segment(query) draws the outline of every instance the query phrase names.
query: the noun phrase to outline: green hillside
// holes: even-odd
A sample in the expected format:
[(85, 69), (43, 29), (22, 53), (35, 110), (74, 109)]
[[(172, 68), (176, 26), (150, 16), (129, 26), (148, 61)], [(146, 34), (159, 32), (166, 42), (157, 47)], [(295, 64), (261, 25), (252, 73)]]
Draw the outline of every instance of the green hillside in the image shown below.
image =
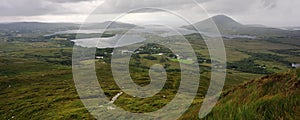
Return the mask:
[[(72, 74), (72, 53), (74, 43), (69, 40), (75, 39), (76, 34), (63, 34), (47, 35), (53, 30), (60, 30), (60, 26), (56, 25), (46, 30), (48, 24), (30, 23), (21, 23), (15, 25), (11, 24), (0, 26), (0, 120), (16, 119), (25, 120), (29, 119), (38, 120), (47, 120), (60, 119), (64, 120), (83, 119), (95, 119), (84, 106), (77, 93)], [(257, 39), (236, 38), (234, 39), (224, 38), (227, 58), (227, 74), (224, 89), (225, 91), (221, 100), (214, 110), (206, 119), (244, 119), (251, 118), (251, 120), (256, 118), (275, 119), (299, 119), (299, 97), (299, 70), (292, 70), (287, 73), (271, 75), (245, 84), (237, 87), (236, 86), (250, 80), (275, 73), (281, 73), (291, 69), (291, 63), (300, 63), (300, 47), (299, 36), (283, 37), (274, 37), (266, 36), (265, 38)], [(147, 44), (140, 47), (140, 49), (133, 54), (129, 63), (130, 71), (130, 75), (135, 83), (140, 86), (147, 86), (151, 81), (149, 74), (149, 70), (153, 65), (158, 64), (162, 65), (165, 69), (167, 73), (167, 80), (163, 89), (157, 94), (152, 97), (145, 99), (138, 98), (125, 93), (118, 98), (113, 104), (127, 111), (137, 113), (142, 113), (156, 111), (167, 105), (174, 97), (177, 93), (181, 80), (180, 62), (187, 65), (195, 63), (199, 64), (201, 79), (199, 84), (198, 91), (192, 104), (180, 119), (187, 120), (199, 119), (198, 114), (200, 107), (210, 83), (212, 63), (208, 49), (200, 34), (191, 34), (184, 37), (189, 41), (195, 52), (197, 59), (191, 60), (184, 56), (177, 57), (169, 48), (156, 44)], [(95, 59), (95, 68), (97, 77), (106, 97), (110, 99), (122, 91), (122, 86), (118, 86), (113, 77), (111, 70), (111, 57), (114, 50), (110, 48), (97, 49), (95, 56), (103, 56), (103, 59)], [(35, 25), (37, 26), (16, 31), (18, 25), (26, 26)], [(91, 38), (99, 35), (97, 34), (81, 34), (82, 37)], [(103, 34), (102, 38), (112, 36), (112, 34)], [(157, 36), (153, 36), (152, 40), (162, 40)], [(179, 49), (184, 49), (184, 45), (178, 45)], [(125, 60), (121, 57), (114, 60), (123, 61)], [(119, 50), (129, 50), (126, 47)], [(225, 23), (231, 22), (228, 18)], [(121, 119), (122, 116), (113, 117)], [(171, 44), (175, 44), (173, 42), (167, 41)], [(221, 23), (223, 20), (217, 20)], [(171, 36), (172, 39), (177, 36)]]
[(264, 119), (271, 120), (269, 119), (280, 120), (286, 120), (288, 119), (293, 120), (300, 119), (300, 69), (296, 70), (291, 70), (285, 73), (271, 75), (263, 77), (262, 78), (250, 81), (242, 85), (237, 86), (227, 90), (228, 91), (223, 92), (222, 97), (219, 102), (212, 111), (205, 119), (227, 119), (234, 120), (232, 119), (243, 120)]

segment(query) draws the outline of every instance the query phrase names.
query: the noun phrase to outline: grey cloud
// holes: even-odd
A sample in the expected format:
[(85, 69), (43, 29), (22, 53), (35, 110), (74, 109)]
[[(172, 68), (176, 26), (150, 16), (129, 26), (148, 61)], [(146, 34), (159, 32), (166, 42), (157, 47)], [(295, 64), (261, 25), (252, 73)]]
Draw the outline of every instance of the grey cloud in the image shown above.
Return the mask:
[(0, 13), (1, 16), (31, 16), (48, 14), (49, 12), (54, 11), (59, 8), (57, 7), (59, 6), (50, 5), (52, 4), (39, 0), (22, 0), (18, 1), (14, 0), (1, 0), (0, 9), (1, 12)]
[[(195, 1), (201, 4), (205, 4), (207, 10), (212, 13), (229, 13), (236, 14), (243, 13), (246, 11), (251, 11), (256, 4), (259, 4), (265, 8), (274, 8), (276, 5), (276, 1), (278, 0), (256, 0), (250, 1), (236, 0), (137, 0), (105, 0), (104, 2), (98, 10), (99, 13), (106, 14), (121, 13), (129, 11), (137, 8), (154, 7), (163, 8), (173, 10), (185, 9), (189, 7), (185, 7), (190, 4), (194, 4), (194, 1)], [(157, 12), (157, 10), (148, 10), (146, 11), (140, 11), (143, 12)]]
[(251, 10), (254, 4), (255, 4), (255, 0), (251, 1), (233, 0), (215, 0), (217, 1), (210, 2), (204, 5), (208, 12), (213, 14), (216, 13), (233, 14), (242, 14), (246, 12), (244, 11), (248, 11)]
[[(78, 12), (74, 10), (74, 9), (70, 7), (65, 7), (67, 6), (71, 3), (86, 2), (97, 1), (95, 0), (0, 0), (0, 16), (29, 16), (50, 15), (72, 14), (77, 14)], [(97, 0), (100, 1), (102, 0)]]
[[(99, 7), (98, 12), (104, 14), (121, 13), (126, 12), (139, 8), (155, 7), (159, 8), (175, 10), (173, 9), (181, 9), (183, 5), (184, 6), (188, 4), (194, 4), (195, 2), (201, 3), (211, 1), (213, 0), (138, 0), (107, 0)], [(138, 11), (141, 12), (157, 12), (157, 10), (151, 10), (149, 9), (145, 11)]]
[(214, 1), (205, 3), (205, 7), (209, 13), (214, 14), (218, 13), (236, 15), (246, 15), (255, 11), (266, 9), (270, 9), (275, 8), (277, 4), (277, 0), (254, 0), (250, 1), (236, 0), (216, 0)]
[[(0, 9), (0, 16), (33, 16), (55, 14), (53, 15), (68, 14), (78, 14), (78, 8), (66, 7), (70, 4), (76, 3), (81, 4), (80, 2), (105, 1), (99, 8), (97, 12), (101, 14), (111, 14), (127, 12), (134, 9), (138, 8), (153, 7), (162, 8), (172, 10), (177, 10), (189, 8), (188, 5), (193, 4), (196, 2), (204, 4), (208, 3), (207, 6), (207, 10), (213, 13), (223, 12), (228, 13), (242, 12), (251, 9), (250, 7), (253, 2), (251, 1), (247, 2), (239, 0), (104, 0), (46, 0), (1, 0)], [(266, 7), (271, 8), (277, 4), (272, 0), (262, 0), (261, 4)], [(156, 12), (159, 10), (148, 9), (141, 11), (135, 11), (138, 12)]]
[[(171, 10), (189, 16), (192, 18), (196, 16), (200, 16), (201, 12), (198, 12), (196, 7), (192, 8), (193, 4), (193, 0), (104, 0), (35, 0), (0, 0), (0, 20), (7, 19), (13, 20), (16, 19), (21, 18), (25, 20), (33, 20), (33, 18), (42, 19), (49, 19), (44, 16), (52, 16), (52, 18), (48, 18), (54, 20), (53, 16), (56, 16), (60, 19), (73, 20), (65, 16), (71, 15), (70, 16), (80, 17), (87, 15), (99, 4), (104, 3), (98, 7), (100, 17), (101, 16), (113, 16), (116, 14), (127, 12), (137, 8), (143, 8), (148, 7), (161, 8)], [(286, 1), (280, 0), (250, 0), (246, 1), (242, 0), (194, 0), (200, 3), (207, 10), (210, 15), (224, 14), (229, 15), (236, 18), (241, 21), (247, 23), (260, 23), (268, 25), (278, 25), (299, 24), (300, 17), (298, 18), (300, 1), (298, 0), (290, 0)], [(135, 11), (141, 13), (150, 13), (157, 12), (160, 10), (150, 9), (145, 9), (141, 11)], [(142, 16), (146, 18), (137, 18), (140, 19), (149, 19), (150, 17), (154, 19), (157, 17), (155, 16)], [(195, 21), (199, 21), (199, 18), (195, 18)], [(159, 12), (154, 15), (160, 14)]]
[(97, 0), (47, 0), (55, 3), (70, 3), (83, 2), (95, 1)]
[(276, 7), (277, 1), (278, 0), (263, 0), (261, 1), (264, 7), (268, 8), (272, 8)]

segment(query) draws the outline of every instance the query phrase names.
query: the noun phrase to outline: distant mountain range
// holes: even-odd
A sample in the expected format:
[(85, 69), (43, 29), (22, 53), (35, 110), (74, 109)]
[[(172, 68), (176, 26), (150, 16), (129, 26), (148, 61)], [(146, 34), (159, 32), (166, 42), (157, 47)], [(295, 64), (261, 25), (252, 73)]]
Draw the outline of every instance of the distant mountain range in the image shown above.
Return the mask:
[(0, 24), (0, 32), (10, 32), (15, 31), (13, 32), (27, 33), (38, 32), (55, 31), (62, 30), (60, 31), (72, 29), (77, 29), (79, 25), (78, 24), (66, 23), (48, 23), (30, 22), (19, 22), (15, 23), (4, 23)]
[(112, 28), (116, 28), (131, 29), (137, 27), (137, 25), (126, 23), (119, 22), (109, 21), (105, 21), (107, 22), (99, 23), (94, 23), (86, 24), (80, 29), (101, 29)]
[(45, 32), (53, 32), (71, 30), (86, 29), (104, 29), (108, 26), (110, 27), (108, 28), (130, 29), (138, 26), (136, 25), (125, 23), (117, 22), (105, 21), (107, 22), (99, 23), (93, 23), (85, 24), (82, 28), (80, 24), (70, 23), (48, 23), (30, 22), (25, 22), (7, 23), (1, 23), (0, 26), (0, 32), (7, 32), (16, 31), (22, 33), (26, 33)]
[(300, 26), (295, 26), (297, 27), (284, 27), (280, 29), (295, 31), (298, 30), (300, 30)]
[[(194, 30), (194, 27), (200, 28), (199, 30), (203, 32), (213, 32), (213, 28), (210, 26), (213, 26), (213, 24), (211, 24), (211, 21), (215, 21), (214, 22), (222, 35), (244, 35), (263, 36), (269, 35), (274, 36), (280, 36), (284, 35), (295, 34), (290, 31), (277, 28), (272, 28), (261, 25), (244, 25), (227, 16), (223, 15), (218, 15), (196, 23), (192, 25), (184, 26), (182, 27), (184, 28), (192, 30)], [(298, 33), (300, 33), (299, 30)]]
[[(277, 28), (273, 28), (260, 25), (246, 25), (242, 24), (227, 16), (223, 15), (218, 15), (207, 19), (193, 24), (193, 25), (184, 26), (180, 27), (191, 30), (195, 30), (194, 27), (195, 25), (202, 32), (208, 32), (208, 33), (213, 31), (211, 21), (214, 21), (220, 32), (223, 36), (238, 35), (261, 36), (278, 36), (282, 37), (289, 36), (300, 36), (300, 27)], [(109, 24), (109, 28), (116, 29), (129, 29), (134, 28), (139, 26), (133, 24), (118, 22), (114, 22), (108, 21), (101, 23), (94, 23), (86, 24), (82, 27), (80, 24), (68, 23), (49, 23), (29, 22), (7, 23), (0, 23), (0, 32), (4, 32), (17, 31), (21, 33), (33, 33), (40, 32), (38, 33), (53, 32), (71, 30), (75, 30), (82, 29), (86, 30), (93, 29), (105, 29)]]

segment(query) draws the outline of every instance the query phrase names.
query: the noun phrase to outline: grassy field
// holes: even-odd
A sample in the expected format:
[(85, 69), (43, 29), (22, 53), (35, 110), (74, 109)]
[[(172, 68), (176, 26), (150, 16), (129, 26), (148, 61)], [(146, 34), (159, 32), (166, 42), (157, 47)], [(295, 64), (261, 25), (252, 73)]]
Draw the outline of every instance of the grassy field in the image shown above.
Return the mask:
[(267, 76), (247, 82), (244, 84), (234, 87), (223, 92), (222, 97), (218, 104), (214, 109), (205, 119), (241, 119), (245, 120), (260, 119), (274, 119), (294, 120), (299, 119), (300, 115), (300, 88), (300, 69), (296, 70), (291, 70), (285, 73), (276, 74)]
[[(68, 41), (57, 41), (41, 37), (36, 37), (37, 41), (26, 41), (27, 38), (8, 38), (3, 35), (0, 39), (0, 119), (94, 119), (84, 107), (77, 94), (72, 75), (71, 61), (72, 53), (72, 43)], [(275, 75), (249, 82), (247, 81), (271, 74), (291, 70), (290, 63), (297, 62), (300, 60), (299, 54), (300, 48), (297, 44), (286, 44), (289, 42), (280, 42), (276, 38), (276, 42), (264, 40), (225, 40), (228, 63), (228, 68), (223, 97), (211, 114), (206, 119), (218, 119), (223, 117), (235, 119), (258, 118), (267, 118), (279, 119), (284, 118), (288, 119), (299, 118), (299, 115), (294, 113), (299, 113), (299, 89), (284, 91), (287, 88), (292, 87), (292, 84), (298, 80), (299, 76), (299, 71), (289, 71), (288, 73)], [(155, 64), (160, 64), (165, 67), (168, 75), (166, 84), (161, 92), (154, 96), (146, 99), (141, 99), (125, 94), (121, 96), (116, 100), (115, 104), (120, 107), (128, 111), (137, 113), (154, 111), (161, 108), (170, 102), (174, 97), (180, 84), (180, 77), (179, 62), (186, 64), (191, 64), (191, 61), (174, 59), (166, 55), (161, 56), (154, 54), (139, 54), (139, 59), (133, 57), (130, 62), (130, 70), (131, 76), (136, 84), (143, 86), (148, 85), (150, 82), (148, 71), (151, 66)], [(208, 51), (202, 39), (196, 36), (187, 36), (197, 54), (201, 75), (201, 80), (197, 95), (189, 109), (180, 119), (197, 119), (200, 106), (208, 88), (210, 77), (210, 64)], [(96, 60), (96, 69), (99, 82), (104, 90), (106, 97), (111, 98), (121, 91), (114, 81), (111, 71), (109, 58)], [(236, 87), (237, 85), (245, 83), (247, 89)], [(99, 53), (103, 53), (110, 50), (99, 50)], [(251, 101), (256, 99), (256, 103)], [(279, 116), (272, 116), (274, 114)]]

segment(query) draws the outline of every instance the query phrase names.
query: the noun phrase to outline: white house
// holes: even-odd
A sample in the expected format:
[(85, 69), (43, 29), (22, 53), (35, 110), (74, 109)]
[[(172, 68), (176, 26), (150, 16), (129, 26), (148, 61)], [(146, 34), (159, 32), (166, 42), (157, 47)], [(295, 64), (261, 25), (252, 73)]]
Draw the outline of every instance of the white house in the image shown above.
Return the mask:
[(176, 55), (177, 59), (182, 59), (183, 57), (177, 54)]
[(126, 50), (122, 50), (121, 53), (124, 54), (131, 53), (135, 53), (132, 51)]
[(188, 58), (185, 60), (192, 61), (194, 60), (192, 58)]
[(292, 68), (300, 68), (300, 64), (292, 63)]
[(96, 59), (104, 59), (104, 56), (96, 56)]

